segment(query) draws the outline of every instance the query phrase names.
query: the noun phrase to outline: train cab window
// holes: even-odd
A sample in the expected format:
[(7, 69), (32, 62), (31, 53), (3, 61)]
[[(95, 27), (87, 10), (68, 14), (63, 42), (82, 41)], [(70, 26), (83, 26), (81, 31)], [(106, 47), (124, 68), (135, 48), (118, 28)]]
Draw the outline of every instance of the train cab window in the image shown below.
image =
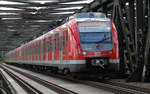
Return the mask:
[(78, 27), (80, 39), (81, 45), (83, 50), (96, 51), (111, 50), (113, 46), (112, 35), (111, 29), (111, 25), (109, 20), (105, 20), (107, 21), (90, 21), (78, 22)]

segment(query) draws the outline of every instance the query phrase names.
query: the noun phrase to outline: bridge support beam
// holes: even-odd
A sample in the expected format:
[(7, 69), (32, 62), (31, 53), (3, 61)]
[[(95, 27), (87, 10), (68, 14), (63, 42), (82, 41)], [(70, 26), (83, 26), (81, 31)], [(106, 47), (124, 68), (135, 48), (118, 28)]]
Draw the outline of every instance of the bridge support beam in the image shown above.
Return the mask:
[(145, 75), (145, 79), (143, 80), (150, 82), (150, 57), (149, 59), (150, 55), (150, 1), (148, 0), (148, 26), (147, 31), (148, 29), (146, 42), (145, 51), (145, 59), (144, 57), (145, 61), (146, 69)]
[(144, 79), (145, 73), (143, 70), (144, 64), (144, 48), (145, 50), (144, 45), (145, 44), (144, 41), (145, 40), (144, 37), (145, 39), (144, 32), (144, 25), (143, 27), (144, 22), (143, 7), (143, 0), (136, 0), (136, 25), (135, 40), (136, 45), (137, 61), (137, 67), (133, 73), (132, 73), (128, 79), (128, 81), (142, 81)]

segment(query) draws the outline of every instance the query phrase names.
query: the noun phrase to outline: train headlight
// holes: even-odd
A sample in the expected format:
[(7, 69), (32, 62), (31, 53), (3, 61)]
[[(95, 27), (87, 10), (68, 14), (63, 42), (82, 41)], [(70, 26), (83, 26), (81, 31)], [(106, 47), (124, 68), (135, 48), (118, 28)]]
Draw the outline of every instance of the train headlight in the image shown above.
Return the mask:
[(83, 55), (86, 55), (86, 52), (83, 52)]
[(110, 51), (109, 54), (112, 54), (112, 51)]

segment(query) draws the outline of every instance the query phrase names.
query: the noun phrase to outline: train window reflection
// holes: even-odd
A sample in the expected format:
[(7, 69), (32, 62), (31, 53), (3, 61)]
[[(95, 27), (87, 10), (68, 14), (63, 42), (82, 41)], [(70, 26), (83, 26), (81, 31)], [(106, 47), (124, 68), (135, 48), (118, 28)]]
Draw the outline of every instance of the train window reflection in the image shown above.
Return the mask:
[(78, 28), (80, 37), (80, 41), (81, 43), (82, 49), (86, 50), (95, 51), (110, 50), (111, 50), (113, 45), (112, 44), (112, 35), (110, 23), (109, 21), (104, 21), (106, 22), (86, 22), (78, 23)]

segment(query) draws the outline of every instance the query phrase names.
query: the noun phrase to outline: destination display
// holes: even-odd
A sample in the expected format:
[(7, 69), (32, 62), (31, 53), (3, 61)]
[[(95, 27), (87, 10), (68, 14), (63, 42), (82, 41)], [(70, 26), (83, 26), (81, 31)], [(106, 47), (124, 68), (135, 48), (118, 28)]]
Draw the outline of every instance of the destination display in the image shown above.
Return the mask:
[(79, 23), (79, 26), (82, 27), (107, 27), (107, 24), (105, 23), (100, 23), (95, 22), (91, 23)]

